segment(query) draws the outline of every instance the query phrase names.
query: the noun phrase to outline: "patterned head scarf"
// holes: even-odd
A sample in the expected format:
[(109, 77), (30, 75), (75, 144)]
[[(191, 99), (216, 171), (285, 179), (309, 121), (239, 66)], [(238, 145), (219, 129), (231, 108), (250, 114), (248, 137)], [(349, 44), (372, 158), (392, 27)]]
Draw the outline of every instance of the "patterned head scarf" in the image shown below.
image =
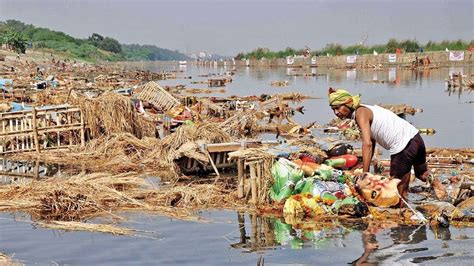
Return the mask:
[(360, 95), (354, 95), (356, 96), (351, 95), (348, 91), (342, 89), (338, 89), (336, 90), (332, 88), (329, 88), (328, 96), (329, 98), (329, 105), (332, 107), (343, 105), (347, 105), (350, 109), (355, 110), (360, 104)]

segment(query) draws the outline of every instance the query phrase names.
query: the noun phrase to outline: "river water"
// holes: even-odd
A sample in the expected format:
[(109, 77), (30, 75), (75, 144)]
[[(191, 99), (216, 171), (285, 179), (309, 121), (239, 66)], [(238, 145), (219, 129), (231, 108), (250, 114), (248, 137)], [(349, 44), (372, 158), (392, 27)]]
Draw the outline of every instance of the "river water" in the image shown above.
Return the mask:
[[(176, 220), (160, 216), (141, 213), (123, 213), (119, 215), (129, 218), (118, 225), (147, 231), (138, 233), (134, 237), (85, 232), (69, 232), (39, 228), (29, 222), (31, 218), (21, 213), (0, 213), (0, 250), (27, 264), (61, 264), (84, 265), (88, 264), (115, 265), (173, 265), (255, 265), (260, 258), (268, 265), (342, 265), (355, 262), (373, 264), (424, 264), (469, 265), (474, 261), (474, 228), (454, 228), (434, 231), (426, 226), (402, 226), (394, 224), (369, 224), (334, 221), (320, 223), (315, 221), (302, 225), (292, 226), (279, 219), (265, 218), (224, 210), (211, 210), (196, 213), (209, 222), (196, 222)], [(445, 80), (451, 72), (462, 72), (474, 81), (474, 67), (459, 68), (443, 68), (420, 72), (394, 69), (380, 71), (366, 70), (295, 69), (277, 68), (239, 68), (233, 78), (233, 82), (227, 85), (225, 93), (218, 93), (213, 96), (244, 95), (259, 95), (263, 93), (290, 92), (295, 91), (321, 98), (304, 102), (306, 113), (295, 118), (303, 124), (315, 121), (319, 124), (324, 124), (334, 117), (327, 105), (327, 87), (344, 88), (354, 93), (361, 93), (363, 103), (408, 104), (425, 111), (406, 118), (418, 128), (436, 128), (437, 134), (423, 137), (428, 147), (473, 147), (473, 96), (469, 91), (447, 91)], [(155, 71), (183, 70), (177, 76), (191, 76), (192, 80), (186, 79), (167, 80), (159, 83), (164, 86), (182, 84), (189, 88), (206, 88), (206, 84), (191, 84), (190, 81), (203, 81), (208, 78), (197, 76), (212, 73), (223, 73), (231, 69), (208, 67), (179, 67), (175, 64), (152, 63), (133, 63), (126, 66)], [(269, 85), (274, 80), (289, 80), (289, 86), (276, 88)], [(291, 76), (302, 72), (318, 74), (314, 77)], [(374, 84), (374, 80), (389, 82)]]

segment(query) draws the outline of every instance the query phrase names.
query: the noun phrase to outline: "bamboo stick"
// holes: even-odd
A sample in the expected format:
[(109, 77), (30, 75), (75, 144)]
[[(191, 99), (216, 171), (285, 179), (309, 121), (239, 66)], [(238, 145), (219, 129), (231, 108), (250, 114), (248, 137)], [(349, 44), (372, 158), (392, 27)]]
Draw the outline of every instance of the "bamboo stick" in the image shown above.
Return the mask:
[(33, 127), (34, 137), (36, 152), (40, 153), (39, 136), (38, 137), (37, 123), (36, 112), (36, 108), (33, 108), (32, 112), (33, 120)]
[(261, 160), (260, 159), (257, 165), (257, 175), (258, 193), (258, 203), (261, 203), (263, 199), (264, 195), (264, 187), (262, 175), (263, 175), (263, 161)]
[(250, 167), (250, 175), (251, 193), (251, 202), (256, 205), (257, 203), (257, 187), (256, 176), (256, 172), (255, 163), (249, 165)]
[(244, 166), (243, 159), (241, 159), (239, 158), (237, 162), (238, 174), (238, 184), (237, 188), (238, 198), (240, 199), (244, 197)]

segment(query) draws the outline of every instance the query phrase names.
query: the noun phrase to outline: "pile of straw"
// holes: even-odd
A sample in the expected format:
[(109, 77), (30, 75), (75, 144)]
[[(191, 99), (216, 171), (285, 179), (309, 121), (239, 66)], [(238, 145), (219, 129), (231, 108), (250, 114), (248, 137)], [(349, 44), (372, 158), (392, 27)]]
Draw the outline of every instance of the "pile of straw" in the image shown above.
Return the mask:
[(93, 174), (81, 174), (67, 178), (53, 178), (25, 183), (0, 186), (0, 211), (22, 211), (30, 213), (33, 220), (42, 221), (83, 221), (93, 217), (110, 214), (115, 211), (134, 210), (157, 212), (172, 217), (184, 219), (196, 219), (191, 210), (218, 207), (227, 207), (238, 206), (233, 192), (218, 185), (203, 184), (189, 185), (175, 185), (156, 187), (150, 182), (132, 173), (113, 175), (105, 173), (95, 173)]
[(176, 165), (175, 161), (184, 156), (195, 159), (204, 164), (208, 163), (208, 156), (200, 149), (199, 144), (204, 143), (215, 143), (228, 142), (232, 140), (230, 136), (220, 128), (218, 124), (206, 123), (207, 124), (185, 125), (178, 128), (177, 131), (169, 135), (162, 140), (154, 138), (147, 138), (139, 139), (130, 133), (118, 133), (105, 136), (92, 140), (83, 148), (78, 147), (68, 152), (60, 151), (45, 151), (40, 154), (23, 154), (16, 159), (38, 160), (69, 165), (80, 165), (82, 169), (97, 171), (105, 171), (113, 173), (138, 172), (160, 173), (160, 176), (164, 178), (176, 178), (180, 168)]
[(141, 187), (144, 182), (141, 178), (135, 177), (129, 174), (124, 174), (112, 176), (108, 174), (100, 173), (93, 174), (82, 174), (68, 178), (53, 178), (42, 181), (35, 181), (25, 184), (20, 184), (0, 186), (0, 211), (14, 211), (18, 210), (31, 212), (32, 216), (44, 220), (81, 220), (87, 218), (89, 215), (106, 212), (117, 209), (137, 208), (148, 209), (147, 205), (133, 198), (127, 191), (132, 191)]
[(197, 209), (235, 207), (241, 206), (235, 200), (234, 192), (214, 184), (197, 184), (195, 185), (183, 185), (171, 186), (156, 192), (154, 196), (147, 199), (147, 203), (154, 206), (163, 206), (192, 209), (191, 210)]
[(32, 97), (36, 106), (51, 105), (58, 105), (63, 104), (67, 102), (68, 95), (68, 91), (52, 91), (54, 90), (48, 88), (44, 90), (33, 95)]
[(257, 122), (259, 120), (255, 111), (247, 111), (245, 112), (237, 112), (236, 114), (229, 118), (221, 124), (221, 128), (226, 132), (227, 132), (233, 137), (237, 139), (244, 138), (253, 138), (257, 136), (259, 127)]
[(107, 92), (94, 99), (89, 99), (81, 98), (77, 99), (77, 103), (83, 112), (87, 125), (93, 138), (97, 138), (103, 135), (109, 135), (115, 133), (130, 133), (139, 138), (147, 136), (151, 137), (155, 135), (155, 127), (154, 123), (137, 114), (129, 98), (112, 92)]
[(0, 113), (3, 112), (7, 112), (11, 110), (12, 109), (10, 104), (5, 102), (4, 104), (4, 102), (0, 102)]
[(10, 255), (5, 254), (1, 252), (0, 253), (0, 264), (5, 266), (9, 266), (24, 265), (24, 264), (19, 262), (19, 261), (14, 260)]
[(232, 141), (232, 139), (218, 124), (210, 123), (203, 123), (205, 124), (188, 125), (184, 125), (178, 128), (174, 133), (167, 136), (148, 154), (148, 158), (143, 161), (144, 164), (157, 164), (162, 166), (177, 167), (173, 162), (184, 155), (202, 162), (207, 161), (206, 156), (199, 148), (199, 143), (219, 143)]

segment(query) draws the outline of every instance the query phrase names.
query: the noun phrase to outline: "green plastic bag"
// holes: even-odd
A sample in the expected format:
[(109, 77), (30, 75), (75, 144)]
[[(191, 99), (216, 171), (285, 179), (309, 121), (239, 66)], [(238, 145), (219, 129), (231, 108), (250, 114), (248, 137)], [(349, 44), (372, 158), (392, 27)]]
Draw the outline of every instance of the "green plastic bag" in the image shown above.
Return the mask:
[(279, 161), (276, 161), (272, 167), (271, 171), (273, 179), (273, 184), (269, 192), (271, 199), (275, 201), (280, 202), (288, 197), (293, 194), (295, 185), (302, 179), (303, 175), (303, 171), (293, 168), (288, 160), (284, 160), (280, 159)]
[(313, 189), (314, 178), (312, 177), (308, 177), (310, 178), (304, 178), (299, 181), (298, 182), (295, 186), (294, 193), (296, 194), (300, 194), (311, 193)]

